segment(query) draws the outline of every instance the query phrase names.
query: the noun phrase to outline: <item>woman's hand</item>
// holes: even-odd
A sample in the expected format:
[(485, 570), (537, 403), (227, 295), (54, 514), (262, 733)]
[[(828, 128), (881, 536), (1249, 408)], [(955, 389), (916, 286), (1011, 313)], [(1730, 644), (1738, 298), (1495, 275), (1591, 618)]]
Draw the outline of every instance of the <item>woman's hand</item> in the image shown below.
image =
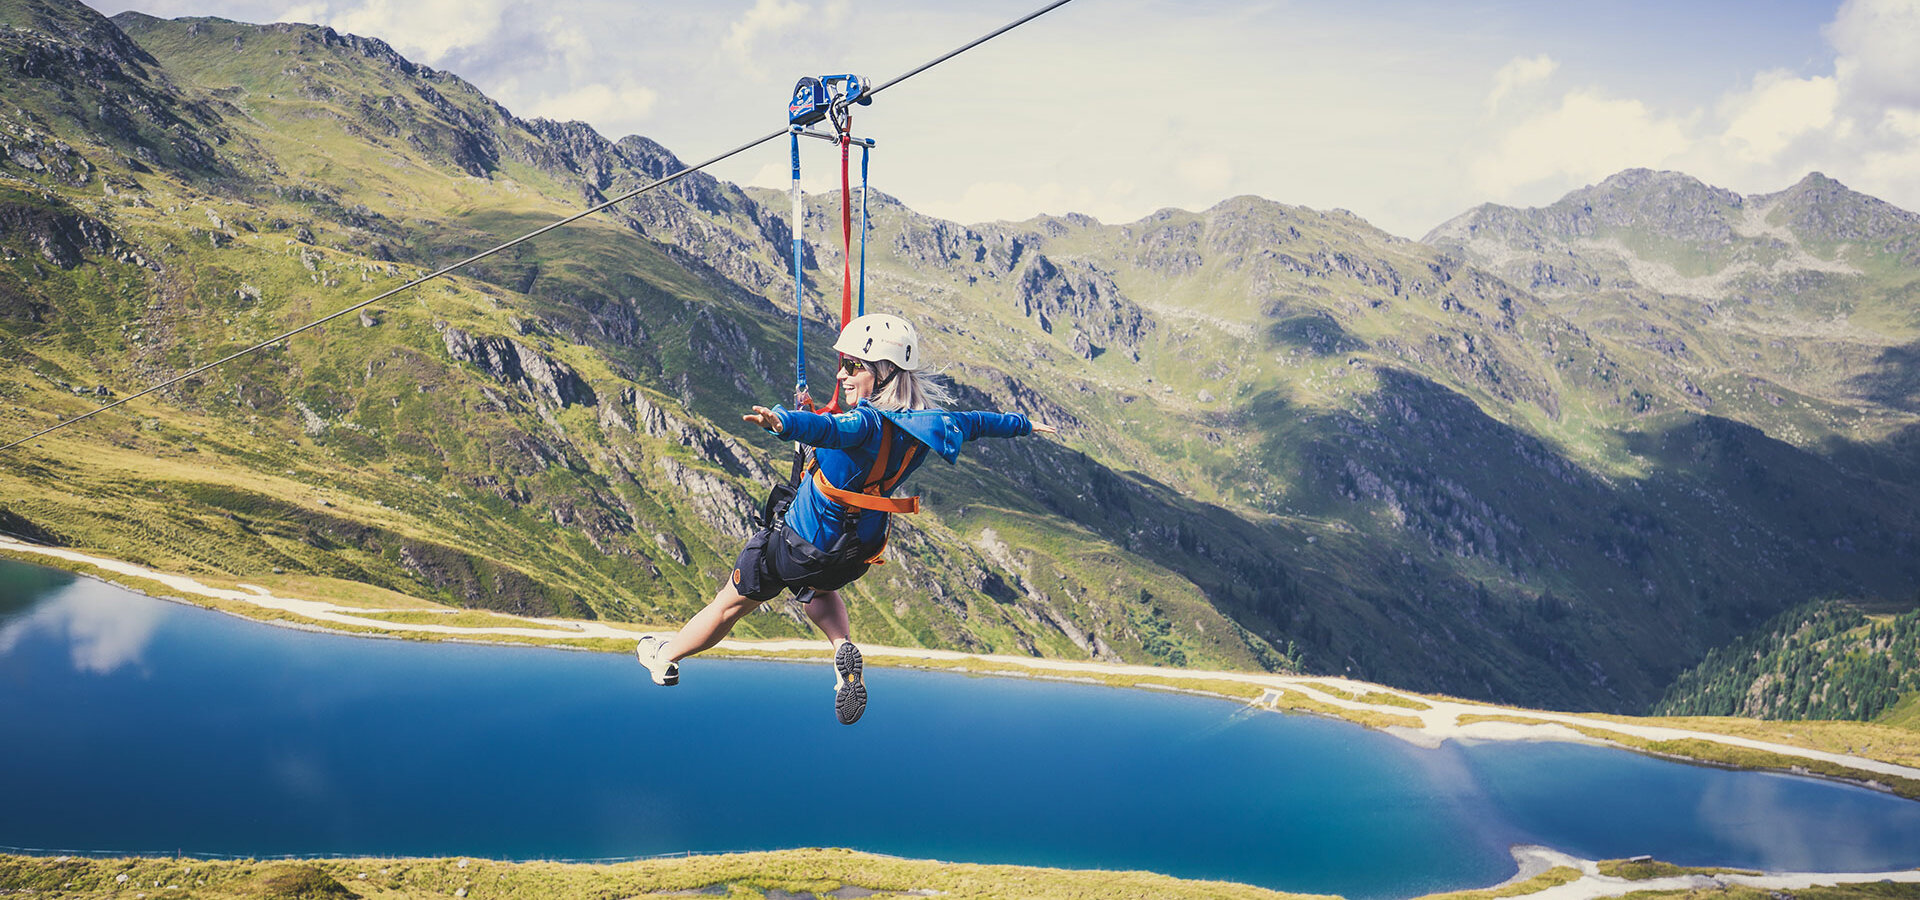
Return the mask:
[(782, 422), (778, 414), (769, 408), (755, 405), (751, 414), (743, 415), (743, 421), (756, 424), (765, 429), (777, 434), (782, 429)]
[(1053, 426), (1038, 422), (1034, 422), (1030, 421), (1031, 430), (1035, 433), (1046, 434), (1052, 434), (1057, 433), (1058, 429)]

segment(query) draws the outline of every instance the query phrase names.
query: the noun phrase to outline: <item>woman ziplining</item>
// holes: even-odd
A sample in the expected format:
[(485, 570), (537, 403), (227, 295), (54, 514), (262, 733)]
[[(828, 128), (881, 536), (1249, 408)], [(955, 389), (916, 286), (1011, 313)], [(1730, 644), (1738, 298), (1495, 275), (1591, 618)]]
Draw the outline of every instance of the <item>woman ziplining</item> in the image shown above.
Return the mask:
[[(795, 445), (793, 475), (771, 493), (758, 530), (743, 548), (731, 576), (712, 601), (668, 640), (646, 635), (636, 645), (636, 655), (658, 685), (677, 685), (680, 660), (716, 646), (742, 617), (789, 588), (834, 649), (836, 715), (844, 725), (860, 719), (867, 704), (862, 655), (850, 639), (850, 619), (840, 590), (880, 562), (891, 513), (917, 513), (918, 498), (888, 496), (923, 461), (929, 448), (952, 464), (967, 439), (1055, 432), (1052, 427), (1029, 422), (1024, 415), (974, 411), (953, 413), (938, 407), (952, 398), (927, 369), (915, 327), (897, 316), (865, 313), (867, 152), (875, 142), (851, 134), (852, 106), (871, 102), (872, 89), (856, 74), (800, 78), (788, 102), (790, 148), (796, 359), (795, 409), (756, 407), (742, 418)], [(841, 356), (835, 395), (828, 406), (816, 412), (806, 383), (803, 257), (804, 209), (800, 168), (802, 135), (830, 141), (841, 151), (842, 330), (833, 348)], [(862, 146), (858, 318), (855, 309), (849, 150), (856, 143)], [(822, 120), (832, 124), (832, 136), (807, 129)]]
[(925, 460), (928, 449), (953, 464), (966, 441), (981, 437), (1015, 437), (1057, 431), (1022, 414), (979, 411), (950, 412), (938, 406), (952, 398), (925, 367), (925, 356), (913, 325), (896, 316), (873, 313), (850, 321), (832, 348), (841, 355), (837, 392), (849, 411), (833, 414), (755, 406), (743, 418), (779, 438), (815, 448), (808, 472), (782, 513), (777, 492), (762, 529), (748, 540), (731, 575), (711, 602), (667, 640), (651, 635), (641, 638), (635, 652), (657, 685), (678, 684), (680, 660), (716, 646), (742, 617), (790, 588), (834, 649), (836, 715), (842, 724), (854, 724), (868, 703), (860, 651), (851, 641), (849, 615), (840, 590), (880, 563), (891, 513), (917, 513), (919, 498), (888, 496)]

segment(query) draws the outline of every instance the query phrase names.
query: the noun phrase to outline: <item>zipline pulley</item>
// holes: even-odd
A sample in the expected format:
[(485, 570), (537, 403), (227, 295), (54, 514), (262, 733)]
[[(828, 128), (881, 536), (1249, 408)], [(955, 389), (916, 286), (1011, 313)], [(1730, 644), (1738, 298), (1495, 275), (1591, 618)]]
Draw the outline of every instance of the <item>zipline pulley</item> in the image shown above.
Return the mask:
[(830, 117), (834, 118), (836, 131), (844, 133), (850, 122), (850, 111), (846, 108), (853, 104), (869, 105), (871, 100), (865, 79), (853, 74), (803, 77), (796, 83), (788, 111), (790, 125), (804, 127)]

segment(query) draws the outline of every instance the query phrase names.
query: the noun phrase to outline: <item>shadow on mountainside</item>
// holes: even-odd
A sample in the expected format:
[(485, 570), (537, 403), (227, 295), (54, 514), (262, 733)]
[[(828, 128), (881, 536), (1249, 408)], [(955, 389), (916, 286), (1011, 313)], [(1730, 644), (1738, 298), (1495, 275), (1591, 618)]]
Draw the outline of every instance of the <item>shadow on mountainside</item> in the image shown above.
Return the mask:
[[(1358, 602), (1412, 635), (1411, 644), (1355, 673), (1383, 681), (1474, 697), (1506, 696), (1544, 705), (1639, 711), (1702, 652), (1790, 605), (1837, 591), (1910, 594), (1920, 556), (1912, 481), (1891, 481), (1849, 461), (1885, 458), (1894, 448), (1851, 447), (1844, 458), (1808, 452), (1726, 419), (1692, 414), (1671, 416), (1619, 437), (1644, 470), (1634, 478), (1594, 474), (1542, 441), (1486, 415), (1469, 400), (1419, 375), (1383, 368), (1378, 392), (1361, 400), (1357, 411), (1297, 410), (1271, 397), (1254, 398), (1244, 414), (1277, 425), (1260, 453), (1275, 471), (1289, 464), (1298, 470), (1300, 487), (1286, 498), (1286, 511), (1349, 522), (1360, 536), (1351, 557), (1342, 560), (1326, 542), (1311, 552), (1278, 544), (1267, 548), (1306, 572), (1331, 563), (1369, 567), (1330, 573)], [(1323, 605), (1310, 585), (1303, 606)]]
[(1875, 362), (1873, 371), (1856, 376), (1849, 380), (1849, 384), (1861, 398), (1889, 408), (1911, 413), (1920, 413), (1920, 341), (1882, 350)]

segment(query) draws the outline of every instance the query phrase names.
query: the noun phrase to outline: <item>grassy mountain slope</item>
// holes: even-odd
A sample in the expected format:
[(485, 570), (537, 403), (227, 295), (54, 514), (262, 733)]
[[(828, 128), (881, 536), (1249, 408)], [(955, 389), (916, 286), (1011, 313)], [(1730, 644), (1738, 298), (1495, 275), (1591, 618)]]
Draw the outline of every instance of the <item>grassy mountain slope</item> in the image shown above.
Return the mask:
[[(854, 626), (872, 641), (1192, 665), (1308, 669), (1527, 705), (1641, 710), (1705, 653), (1798, 602), (1835, 592), (1908, 598), (1919, 575), (1911, 373), (1912, 217), (1819, 182), (1774, 196), (1758, 227), (1725, 192), (1623, 206), (1599, 250), (1582, 243), (1595, 218), (1482, 208), (1471, 241), (1399, 241), (1354, 217), (1245, 198), (1114, 226), (1076, 216), (963, 227), (877, 197), (869, 252), (872, 304), (920, 321), (966, 404), (1027, 411), (1064, 428), (1062, 440), (981, 441), (959, 466), (929, 465), (917, 479), (930, 511), (896, 526), (889, 564), (859, 583)], [(727, 568), (783, 449), (737, 420), (745, 404), (780, 399), (793, 376), (785, 198), (696, 176), (170, 391), (16, 450), (0, 471), (0, 527), (168, 567), (346, 578), (458, 605), (672, 624), (702, 602)], [(679, 167), (671, 153), (642, 137), (609, 142), (581, 124), (519, 120), (456, 77), (412, 64), (379, 42), (314, 27), (95, 15), (56, 0), (0, 0), (0, 46), (13, 73), (0, 108), (0, 433), (18, 435), (355, 301)], [(808, 344), (827, 347), (840, 266), (835, 198), (812, 199)], [(1771, 242), (1724, 249), (1653, 214), (1685, 207), (1682, 222), (1730, 217)], [(1648, 288), (1639, 278), (1662, 265), (1740, 292), (1742, 306)], [(802, 633), (799, 615), (774, 603), (743, 634)]]

